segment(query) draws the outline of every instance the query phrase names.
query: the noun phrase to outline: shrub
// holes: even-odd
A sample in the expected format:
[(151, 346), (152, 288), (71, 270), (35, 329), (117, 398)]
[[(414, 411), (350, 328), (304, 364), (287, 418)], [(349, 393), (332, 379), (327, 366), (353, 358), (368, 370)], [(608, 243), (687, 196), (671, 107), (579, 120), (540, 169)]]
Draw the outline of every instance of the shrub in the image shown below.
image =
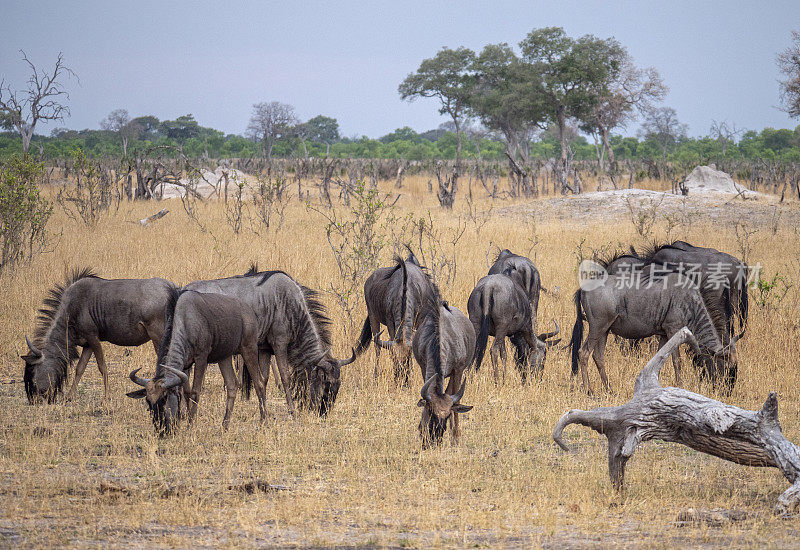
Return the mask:
[(34, 161), (28, 154), (22, 157), (13, 156), (5, 163), (0, 165), (0, 246), (2, 247), (0, 259), (0, 275), (6, 270), (12, 270), (19, 262), (30, 259), (44, 248), (46, 241), (45, 227), (52, 212), (52, 204), (41, 196), (38, 185), (45, 173), (44, 164)]

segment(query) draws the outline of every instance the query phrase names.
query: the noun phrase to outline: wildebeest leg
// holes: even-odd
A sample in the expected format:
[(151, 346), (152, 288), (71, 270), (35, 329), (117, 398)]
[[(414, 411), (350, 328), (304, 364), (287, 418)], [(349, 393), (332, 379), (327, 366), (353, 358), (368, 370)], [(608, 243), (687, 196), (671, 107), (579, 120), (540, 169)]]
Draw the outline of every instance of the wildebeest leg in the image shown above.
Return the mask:
[[(681, 372), (682, 364), (679, 353), (679, 349), (675, 349), (677, 350), (672, 354), (672, 361), (674, 369), (674, 380), (675, 386), (681, 386)], [(667, 336), (659, 336), (659, 349), (665, 345), (669, 339)]]
[[(227, 431), (231, 415), (234, 407), (236, 395), (239, 388), (239, 381), (232, 363), (232, 358), (228, 357), (218, 363), (225, 385), (227, 393), (226, 407), (222, 425), (223, 429)], [(255, 381), (260, 379), (260, 374), (257, 379), (253, 378), (258, 392), (259, 384)], [(251, 370), (251, 376), (253, 374)]]
[(285, 351), (282, 349), (281, 351), (275, 350), (275, 356), (279, 374), (281, 380), (281, 384), (284, 390), (288, 412), (290, 416), (294, 416), (295, 408), (291, 394), (291, 389), (289, 368), (288, 359)]
[[(461, 373), (453, 372), (450, 378), (446, 391), (447, 395), (452, 395), (458, 392), (460, 388)], [(461, 434), (459, 426), (459, 417), (457, 412), (453, 412), (451, 422), (451, 434), (452, 444), (457, 444)]]
[(596, 366), (599, 372), (604, 387), (607, 391), (611, 391), (610, 384), (609, 384), (605, 368), (604, 356), (607, 343), (607, 337), (605, 338), (601, 338), (596, 342), (593, 357)]
[[(265, 392), (266, 382), (263, 375), (259, 361), (258, 349), (254, 346), (247, 346), (242, 348), (242, 356), (244, 363), (244, 368), (248, 368), (259, 402), (260, 420), (262, 424), (266, 419), (266, 399)], [(266, 372), (268, 377), (268, 368)]]
[[(371, 338), (374, 340), (376, 334), (379, 334), (381, 325), (380, 321), (374, 313), (368, 311), (368, 315), (370, 323), (371, 334)], [(377, 380), (379, 373), (379, 369), (378, 365), (381, 349), (380, 345), (373, 345), (375, 352), (375, 360), (374, 379)]]
[[(87, 338), (89, 346), (90, 346), (95, 356), (99, 370), (103, 378), (104, 390), (104, 399), (109, 399), (109, 393), (107, 367), (100, 341), (96, 335), (91, 335)], [(76, 383), (78, 377), (76, 375)]]
[(84, 372), (93, 352), (90, 346), (85, 346), (82, 350), (79, 360), (76, 366), (76, 370), (72, 385), (65, 398), (67, 402), (72, 400), (77, 389), (78, 383)]
[[(191, 391), (189, 395), (189, 400), (188, 421), (190, 425), (193, 423), (195, 417), (203, 382), (204, 377), (207, 366), (207, 360), (206, 356), (201, 358), (196, 358), (195, 363), (194, 374)], [(231, 364), (231, 369), (233, 368)]]
[(494, 342), (490, 351), (490, 355), (493, 365), (495, 382), (497, 383), (500, 379), (499, 374), (499, 362), (502, 362), (503, 376), (502, 375), (503, 381), (505, 376), (506, 362), (507, 357), (505, 341), (506, 335), (502, 329), (496, 329)]
[(276, 364), (272, 362), (272, 354), (271, 354), (264, 350), (259, 349), (258, 351), (259, 369), (263, 378), (265, 391), (267, 386), (270, 374), (270, 369), (271, 369), (276, 386), (280, 389), (280, 378), (278, 373)]

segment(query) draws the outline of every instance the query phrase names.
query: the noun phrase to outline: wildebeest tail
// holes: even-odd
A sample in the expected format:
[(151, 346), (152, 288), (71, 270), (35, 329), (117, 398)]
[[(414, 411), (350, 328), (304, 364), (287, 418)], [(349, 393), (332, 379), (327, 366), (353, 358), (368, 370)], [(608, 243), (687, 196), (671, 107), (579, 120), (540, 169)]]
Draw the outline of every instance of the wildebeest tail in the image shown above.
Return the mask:
[(578, 354), (583, 338), (583, 322), (581, 310), (581, 289), (578, 289), (574, 296), (574, 301), (576, 308), (576, 321), (573, 330), (570, 342), (571, 348), (571, 356), (572, 374), (575, 375), (579, 372), (578, 363)]
[(357, 357), (364, 353), (369, 347), (372, 339), (372, 332), (370, 320), (368, 315), (364, 322), (360, 335), (359, 340), (355, 348), (355, 352)]
[[(241, 392), (242, 397), (246, 400), (250, 399), (253, 382), (252, 378), (243, 357), (239, 357), (241, 358), (242, 379)], [(256, 368), (259, 368), (257, 364)]]
[(487, 345), (490, 327), (490, 321), (494, 303), (493, 295), (491, 293), (487, 302), (485, 302), (485, 295), (481, 292), (479, 303), (481, 309), (480, 324), (479, 332), (478, 332), (473, 360), (476, 372), (480, 368)]
[(740, 297), (740, 301), (738, 314), (740, 330), (740, 337), (744, 335), (746, 328), (748, 317), (748, 310), (749, 306), (748, 297), (747, 270), (747, 266), (743, 266), (742, 271), (738, 278)]

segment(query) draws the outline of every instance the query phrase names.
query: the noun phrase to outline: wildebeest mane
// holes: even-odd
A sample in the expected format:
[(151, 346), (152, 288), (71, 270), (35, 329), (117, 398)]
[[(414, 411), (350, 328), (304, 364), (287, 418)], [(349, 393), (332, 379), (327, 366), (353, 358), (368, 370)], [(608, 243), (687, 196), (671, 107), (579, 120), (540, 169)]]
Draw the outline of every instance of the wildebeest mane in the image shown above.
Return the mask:
[(243, 274), (244, 277), (247, 277), (255, 275), (259, 272), (257, 263), (256, 262), (252, 262), (250, 267), (248, 271)]
[(667, 243), (661, 243), (660, 245), (657, 241), (653, 241), (644, 247), (641, 252), (637, 251), (632, 245), (630, 248), (630, 253), (642, 260), (645, 264), (649, 264), (653, 263), (653, 257), (662, 250), (668, 249), (682, 251), (686, 252), (673, 244)]
[[(433, 367), (433, 374), (442, 376), (442, 381), (444, 381), (441, 356), (441, 329), (440, 308), (443, 307), (449, 311), (449, 304), (442, 300), (438, 288), (434, 287), (434, 291), (426, 296), (425, 302), (422, 310), (426, 320), (420, 328), (422, 341), (427, 343), (426, 350), (428, 365)], [(444, 391), (444, 387), (437, 387), (436, 390), (440, 396)], [(425, 372), (426, 382), (429, 377), (429, 373)]]
[[(99, 278), (89, 266), (81, 269), (75, 268), (67, 277), (64, 283), (56, 285), (49, 290), (42, 303), (42, 307), (38, 310), (37, 321), (34, 331), (34, 345), (40, 349), (46, 345), (46, 340), (50, 337), (58, 350), (51, 355), (56, 364), (52, 373), (47, 373), (51, 376), (55, 390), (54, 394), (60, 393), (67, 378), (67, 368), (69, 363), (79, 357), (75, 341), (72, 335), (68, 315), (59, 314), (64, 294), (68, 288), (78, 281), (85, 278)], [(30, 399), (35, 392), (34, 379), (34, 371), (36, 367), (46, 367), (42, 363), (32, 364), (26, 361), (26, 365), (23, 376), (26, 394)]]
[(56, 318), (65, 290), (73, 284), (81, 279), (88, 278), (99, 278), (89, 266), (82, 269), (76, 268), (70, 273), (63, 284), (57, 284), (49, 290), (47, 295), (43, 300), (43, 307), (38, 310), (37, 323), (34, 333), (34, 343), (39, 345), (46, 336)]
[(324, 306), (320, 301), (318, 292), (295, 282), (301, 290), (307, 315), (298, 310), (292, 325), (293, 332), (292, 339), (288, 349), (289, 362), (293, 370), (293, 374), (291, 383), (295, 399), (299, 401), (302, 406), (308, 406), (313, 398), (308, 392), (309, 388), (308, 381), (313, 370), (331, 346), (330, 326), (331, 322), (326, 313)]
[(630, 258), (638, 260), (642, 259), (631, 246), (631, 251), (626, 251), (622, 249), (608, 255), (599, 257), (594, 260), (605, 269), (608, 269), (611, 264), (623, 258)]
[(160, 367), (163, 363), (165, 359), (171, 343), (173, 333), (175, 308), (181, 295), (189, 290), (181, 288), (174, 288), (170, 290), (169, 299), (166, 306), (165, 313), (165, 328), (162, 339), (160, 343), (157, 358), (157, 375), (160, 371)]
[(711, 285), (707, 284), (704, 276), (700, 281), (699, 290), (709, 315), (720, 339), (720, 341), (724, 341), (724, 337), (727, 333), (727, 320), (732, 316), (733, 308), (730, 296), (730, 290), (726, 285), (723, 289), (721, 307), (709, 307), (717, 304), (718, 296), (714, 293), (716, 289)]
[(508, 249), (501, 249), (503, 250), (498, 249), (498, 252), (495, 257), (493, 261), (493, 264), (498, 263), (496, 262), (500, 260), (504, 253), (509, 253), (504, 257), (507, 258), (518, 257), (518, 255), (512, 252)]

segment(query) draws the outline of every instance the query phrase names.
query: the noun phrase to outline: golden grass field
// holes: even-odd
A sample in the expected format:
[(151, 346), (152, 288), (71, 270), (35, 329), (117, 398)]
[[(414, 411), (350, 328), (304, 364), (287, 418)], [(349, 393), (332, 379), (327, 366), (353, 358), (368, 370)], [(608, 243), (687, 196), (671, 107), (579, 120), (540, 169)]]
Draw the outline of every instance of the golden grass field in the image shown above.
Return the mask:
[[(788, 484), (778, 470), (742, 467), (671, 444), (647, 442), (628, 464), (625, 493), (615, 494), (608, 479), (605, 437), (575, 425), (565, 433), (578, 452), (569, 455), (556, 447), (550, 435), (557, 420), (568, 409), (622, 404), (632, 396), (634, 379), (649, 356), (626, 357), (610, 339), (606, 364), (615, 394), (589, 398), (571, 382), (568, 353), (559, 346), (550, 351), (542, 380), (522, 387), (511, 365), (504, 382), (496, 386), (489, 367), (470, 377), (463, 402), (475, 407), (463, 417), (461, 443), (422, 452), (417, 430), (420, 414), (416, 404), (422, 379), (415, 364), (410, 388), (393, 387), (388, 354), (381, 354), (382, 379), (373, 381), (374, 350), (343, 370), (342, 388), (332, 413), (325, 420), (304, 412), (292, 420), (272, 380), (268, 389), (270, 417), (259, 427), (256, 401), (238, 400), (228, 433), (221, 430), (224, 397), (218, 369), (209, 368), (196, 426), (164, 439), (156, 437), (144, 405), (124, 396), (134, 388), (126, 374), (139, 367), (152, 374), (156, 360), (151, 345), (128, 349), (105, 345), (112, 393), (109, 403), (102, 401), (102, 382), (92, 359), (73, 404), (28, 406), (22, 382), (24, 335), (33, 331), (36, 310), (48, 289), (72, 267), (90, 266), (106, 278), (160, 276), (178, 283), (243, 273), (254, 260), (264, 269), (283, 269), (311, 288), (326, 288), (336, 275), (320, 217), (293, 199), (282, 231), (259, 236), (247, 230), (236, 237), (229, 228), (219, 201), (200, 206), (210, 232), (202, 233), (187, 218), (178, 199), (165, 201), (170, 215), (143, 228), (136, 222), (163, 207), (150, 203), (125, 203), (91, 230), (67, 218), (57, 207), (51, 223), (52, 250), (0, 280), (0, 432), (0, 546), (138, 546), (142, 547), (359, 546), (415, 547), (554, 546), (798, 546), (799, 520), (774, 518), (770, 509)], [(455, 283), (441, 287), (443, 297), (463, 310), (474, 283), (485, 274), (489, 242), (533, 257), (546, 288), (559, 292), (542, 294), (538, 317), (541, 330), (557, 318), (566, 342), (576, 317), (571, 295), (577, 285), (575, 249), (583, 239), (583, 251), (645, 242), (626, 216), (606, 217), (598, 207), (597, 222), (574, 224), (566, 220), (535, 221), (509, 201), (498, 201), (482, 228), (470, 222), (456, 250), (458, 268)], [(799, 205), (793, 201), (780, 206), (787, 215), (774, 227), (760, 226), (751, 239), (750, 263), (760, 262), (768, 278), (778, 272), (794, 285), (780, 304), (751, 305), (749, 332), (739, 344), (739, 382), (728, 402), (747, 409), (759, 409), (770, 390), (778, 391), (781, 421), (787, 438), (800, 443), (799, 295), (800, 281), (800, 236), (789, 222)], [(441, 211), (421, 178), (409, 178), (401, 192), (396, 214), (431, 212), (438, 225), (451, 228), (465, 209), (462, 190), (453, 213)], [(740, 255), (733, 225), (719, 226), (698, 218), (689, 230), (678, 228), (671, 236)], [(343, 318), (330, 296), (322, 296), (333, 319), (334, 355), (345, 356), (357, 335), (345, 334)], [(688, 510), (735, 510), (735, 518), (688, 524), (675, 521)], [(710, 394), (691, 369), (683, 378), (687, 389)], [(279, 488), (247, 493), (237, 488), (259, 480)], [(657, 222), (652, 236), (665, 241), (664, 222)], [(647, 182), (646, 188), (665, 189), (668, 182)], [(661, 377), (665, 386), (673, 379), (670, 365)], [(362, 303), (354, 320), (359, 327), (366, 311)], [(477, 208), (487, 212), (491, 203), (480, 197)], [(599, 388), (599, 378), (592, 366), (592, 383)], [(383, 264), (392, 259), (387, 247)]]

